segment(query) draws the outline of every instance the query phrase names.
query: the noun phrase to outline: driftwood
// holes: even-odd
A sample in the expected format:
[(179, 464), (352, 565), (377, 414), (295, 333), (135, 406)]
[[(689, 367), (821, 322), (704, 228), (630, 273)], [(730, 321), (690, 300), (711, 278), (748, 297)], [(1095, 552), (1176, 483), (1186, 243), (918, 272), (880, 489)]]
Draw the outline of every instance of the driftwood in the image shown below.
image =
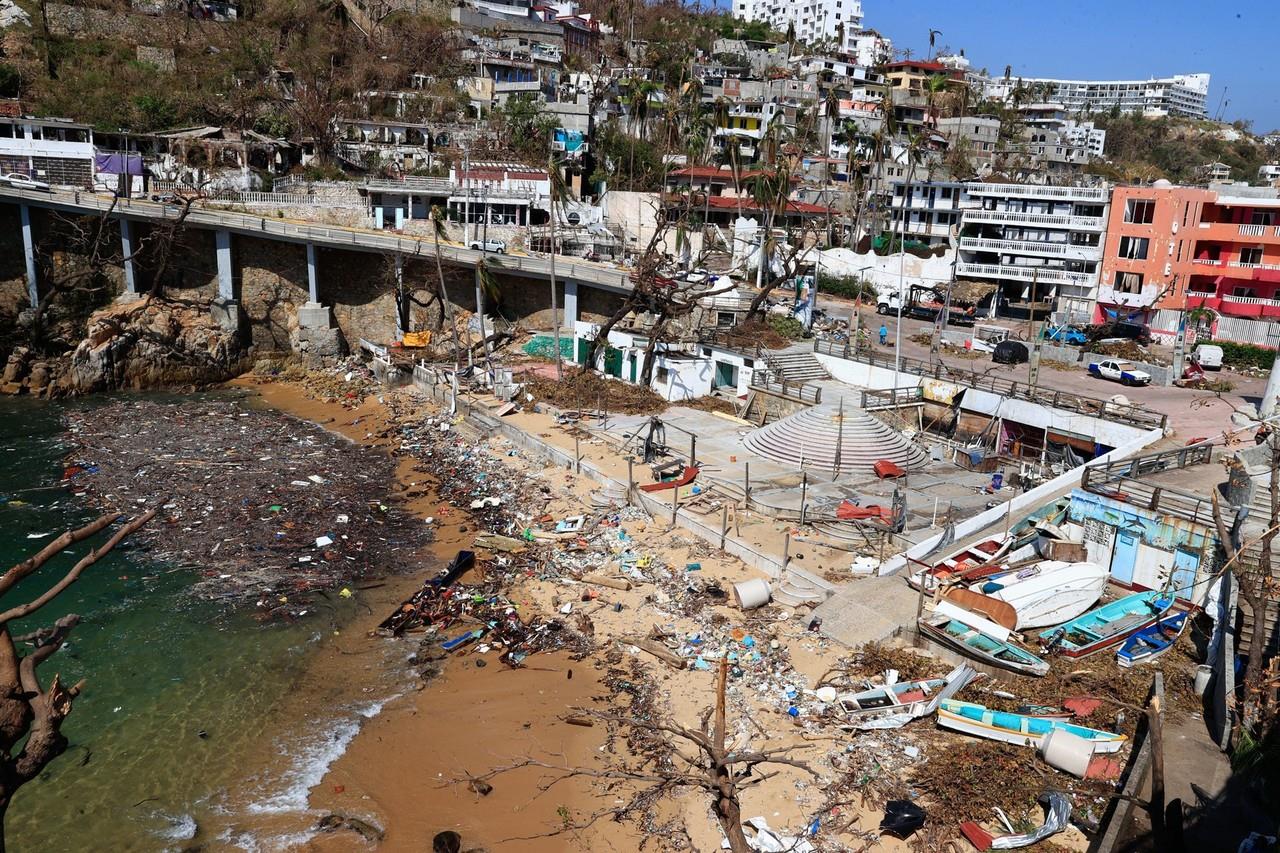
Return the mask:
[(628, 591), (632, 589), (632, 585), (629, 581), (605, 577), (600, 575), (591, 574), (582, 576), (582, 582), (606, 587), (623, 591)]
[(675, 669), (682, 670), (686, 668), (685, 660), (661, 644), (652, 640), (636, 637), (624, 637), (621, 641), (626, 644), (633, 645), (663, 661)]

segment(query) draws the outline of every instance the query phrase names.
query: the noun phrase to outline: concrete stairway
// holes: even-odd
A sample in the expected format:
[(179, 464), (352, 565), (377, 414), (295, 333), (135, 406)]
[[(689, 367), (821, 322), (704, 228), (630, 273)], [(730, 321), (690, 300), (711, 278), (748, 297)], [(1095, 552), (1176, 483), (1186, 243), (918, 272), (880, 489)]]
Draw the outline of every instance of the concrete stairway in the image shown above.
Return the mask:
[(789, 566), (773, 585), (772, 599), (776, 602), (793, 607), (807, 603), (820, 604), (836, 593), (836, 587), (828, 582), (804, 570)]
[(810, 351), (791, 351), (768, 354), (766, 360), (770, 367), (778, 373), (780, 377), (790, 383), (801, 383), (832, 378), (826, 370)]
[(844, 405), (842, 414), (837, 404), (826, 403), (801, 411), (753, 431), (743, 440), (746, 449), (772, 460), (798, 468), (802, 466), (833, 472), (868, 468), (878, 460), (888, 460), (904, 467), (917, 466), (927, 459), (925, 452), (891, 427), (860, 409)]

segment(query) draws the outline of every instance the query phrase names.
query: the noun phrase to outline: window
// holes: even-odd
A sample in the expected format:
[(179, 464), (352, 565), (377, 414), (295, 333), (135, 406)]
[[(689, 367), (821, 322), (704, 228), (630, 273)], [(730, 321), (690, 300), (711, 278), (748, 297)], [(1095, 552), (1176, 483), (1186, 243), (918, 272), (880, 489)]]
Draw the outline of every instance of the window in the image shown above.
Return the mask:
[(1140, 293), (1143, 281), (1143, 276), (1141, 273), (1121, 272), (1116, 275), (1114, 287), (1115, 292), (1134, 294)]
[(1256, 265), (1261, 264), (1263, 260), (1263, 250), (1259, 247), (1254, 247), (1250, 248), (1242, 248), (1240, 252), (1240, 264)]
[(1119, 245), (1118, 257), (1133, 260), (1144, 260), (1148, 258), (1149, 238), (1122, 236)]
[(665, 367), (658, 367), (656, 371), (656, 381), (661, 384), (666, 384), (669, 380), (669, 369)]
[(1128, 199), (1126, 203), (1124, 223), (1149, 224), (1153, 222), (1155, 205), (1154, 200)]
[(1258, 225), (1269, 226), (1273, 224), (1274, 213), (1271, 211), (1264, 211), (1254, 210), (1251, 216), (1251, 224)]

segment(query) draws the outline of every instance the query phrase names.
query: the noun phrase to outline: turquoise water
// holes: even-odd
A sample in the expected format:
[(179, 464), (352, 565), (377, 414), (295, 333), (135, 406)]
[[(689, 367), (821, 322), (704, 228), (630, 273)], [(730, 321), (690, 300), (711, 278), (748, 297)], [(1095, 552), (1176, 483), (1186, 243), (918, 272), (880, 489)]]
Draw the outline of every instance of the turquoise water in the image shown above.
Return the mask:
[[(10, 851), (179, 849), (192, 841), (207, 841), (218, 826), (222, 843), (240, 836), (231, 830), (247, 802), (269, 812), (305, 809), (305, 786), (318, 756), (296, 758), (283, 735), (273, 746), (267, 734), (288, 725), (286, 696), (303, 671), (319, 636), (339, 628), (350, 614), (323, 608), (320, 616), (291, 626), (258, 624), (250, 614), (234, 614), (183, 595), (192, 575), (148, 561), (143, 553), (125, 548), (94, 565), (63, 596), (14, 629), (15, 634), (42, 626), (71, 611), (84, 617), (65, 647), (41, 667), (44, 684), (58, 671), (66, 683), (89, 680), (63, 730), (72, 745), (41, 777), (21, 789), (8, 812), (7, 833)], [(29, 534), (57, 533), (91, 519), (95, 514), (61, 488), (45, 488), (58, 482), (67, 448), (62, 442), (57, 405), (3, 398), (0, 402), (0, 571), (37, 550), (49, 539), (28, 539)], [(76, 556), (63, 555), (2, 602), (6, 605), (36, 595), (73, 563)], [(245, 779), (249, 756), (267, 754), (279, 752), (288, 772)], [(331, 753), (345, 731), (318, 739), (313, 748)], [(360, 709), (336, 709), (319, 726)], [(275, 845), (247, 840), (233, 846), (268, 849)]]

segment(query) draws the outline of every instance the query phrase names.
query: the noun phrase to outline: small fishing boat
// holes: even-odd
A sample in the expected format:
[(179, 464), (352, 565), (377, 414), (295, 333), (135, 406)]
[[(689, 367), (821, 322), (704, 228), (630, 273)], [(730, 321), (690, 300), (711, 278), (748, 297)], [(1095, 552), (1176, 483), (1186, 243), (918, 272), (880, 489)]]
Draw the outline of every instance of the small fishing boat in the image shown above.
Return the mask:
[(1131, 635), (1117, 651), (1117, 663), (1124, 668), (1154, 660), (1174, 646), (1189, 620), (1189, 614), (1185, 612), (1176, 612), (1162, 618), (1150, 626), (1142, 629)]
[(1054, 628), (1041, 632), (1039, 637), (1048, 649), (1073, 658), (1081, 658), (1118, 645), (1135, 633), (1154, 624), (1171, 608), (1174, 599), (1159, 591), (1148, 591), (1130, 595), (1104, 605)]
[(939, 582), (952, 582), (962, 577), (973, 580), (1001, 571), (1003, 567), (997, 562), (1010, 548), (1012, 541), (1006, 534), (963, 547), (930, 564), (922, 564), (916, 561), (917, 570), (908, 574), (907, 581), (913, 588), (919, 589), (923, 583), (925, 591), (932, 591)]
[(1125, 735), (1100, 730), (1052, 719), (990, 709), (980, 704), (945, 699), (940, 705), (937, 719), (940, 726), (976, 736), (1022, 746), (1039, 747), (1046, 734), (1055, 729), (1062, 729), (1091, 741), (1095, 753), (1114, 753), (1122, 748), (1127, 739)]
[(837, 699), (849, 722), (842, 727), (852, 729), (882, 729), (897, 728), (914, 719), (933, 713), (941, 701), (951, 697), (978, 676), (977, 671), (967, 664), (962, 664), (952, 670), (946, 678), (916, 680), (878, 686), (855, 693), (842, 695)]
[(1047, 560), (1019, 570), (993, 576), (972, 585), (970, 589), (1012, 605), (1017, 615), (1016, 631), (1058, 625), (1081, 615), (1097, 602), (1105, 590), (1110, 574), (1107, 568), (1091, 562), (1068, 562)]
[(980, 661), (1025, 675), (1044, 676), (1049, 671), (1049, 664), (1035, 655), (1012, 644), (1009, 640), (1011, 632), (1006, 628), (974, 613), (962, 609), (944, 600), (934, 605), (932, 612), (924, 614), (917, 622), (921, 633), (937, 642), (955, 649)]

